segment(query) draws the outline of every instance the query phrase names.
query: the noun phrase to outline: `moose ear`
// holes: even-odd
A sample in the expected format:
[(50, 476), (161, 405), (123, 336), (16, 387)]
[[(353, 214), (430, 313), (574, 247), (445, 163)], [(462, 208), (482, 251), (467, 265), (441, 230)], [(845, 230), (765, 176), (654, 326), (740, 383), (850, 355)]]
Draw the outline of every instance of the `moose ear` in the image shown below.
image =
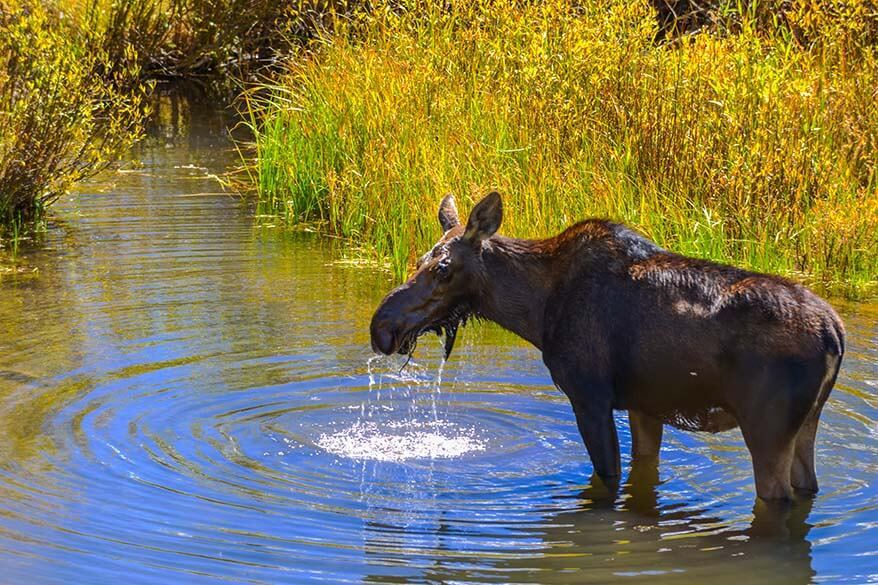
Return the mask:
[(439, 222), (444, 232), (446, 232), (460, 224), (454, 197), (453, 195), (449, 193), (441, 201), (439, 207), (438, 216)]
[(492, 236), (498, 229), (502, 221), (502, 203), (500, 195), (496, 192), (491, 192), (480, 201), (476, 205), (471, 212), (466, 227), (463, 238), (470, 241), (474, 244), (480, 244), (483, 240)]

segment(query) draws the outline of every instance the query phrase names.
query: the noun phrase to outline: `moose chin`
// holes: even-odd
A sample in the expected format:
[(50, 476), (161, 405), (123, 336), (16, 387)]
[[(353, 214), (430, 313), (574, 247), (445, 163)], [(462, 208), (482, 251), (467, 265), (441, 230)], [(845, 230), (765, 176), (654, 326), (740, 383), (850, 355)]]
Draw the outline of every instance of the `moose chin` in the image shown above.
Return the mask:
[(751, 456), (758, 497), (767, 500), (789, 500), (796, 491), (811, 495), (818, 490), (814, 459), (815, 437), (821, 411), (835, 382), (844, 351), (844, 325), (830, 305), (804, 287), (789, 280), (679, 255), (665, 250), (624, 225), (603, 220), (585, 220), (548, 239), (528, 240), (496, 235), (502, 219), (502, 198), (492, 191), (474, 207), (465, 225), (460, 223), (453, 196), (442, 199), (438, 216), (445, 235), (419, 261), (412, 277), (385, 297), (371, 321), (371, 342), (375, 352), (411, 354), (419, 336), (430, 331), (445, 335), (445, 357), (451, 354), (459, 325), (472, 316), (493, 321), (538, 347), (555, 383), (571, 401), (577, 424), (597, 476), (613, 490), (620, 482), (620, 454), (613, 410), (628, 410), (634, 460), (657, 463), (664, 424), (691, 431), (719, 432), (739, 426)]

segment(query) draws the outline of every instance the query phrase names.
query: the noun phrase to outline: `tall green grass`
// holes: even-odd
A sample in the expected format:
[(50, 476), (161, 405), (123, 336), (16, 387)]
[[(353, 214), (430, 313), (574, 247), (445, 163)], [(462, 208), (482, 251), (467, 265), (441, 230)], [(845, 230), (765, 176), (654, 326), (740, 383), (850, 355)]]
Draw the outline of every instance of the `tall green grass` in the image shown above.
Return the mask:
[(805, 3), (795, 4), (782, 19), (769, 20), (752, 5), (730, 11), (732, 26), (658, 45), (655, 15), (647, 2), (550, 0), (538, 3), (499, 1), (395, 2), (349, 20), (349, 27), (312, 45), (277, 83), (267, 84), (249, 98), (255, 157), (245, 177), (259, 192), (259, 212), (314, 226), (350, 240), (362, 256), (388, 264), (400, 278), (418, 254), (439, 236), (435, 207), (443, 194), (454, 191), (465, 209), (491, 188), (505, 195), (504, 233), (524, 237), (548, 236), (584, 217), (604, 216), (626, 221), (671, 250), (796, 277), (855, 297), (873, 292), (878, 272), (878, 106), (878, 54), (854, 16), (809, 12)]

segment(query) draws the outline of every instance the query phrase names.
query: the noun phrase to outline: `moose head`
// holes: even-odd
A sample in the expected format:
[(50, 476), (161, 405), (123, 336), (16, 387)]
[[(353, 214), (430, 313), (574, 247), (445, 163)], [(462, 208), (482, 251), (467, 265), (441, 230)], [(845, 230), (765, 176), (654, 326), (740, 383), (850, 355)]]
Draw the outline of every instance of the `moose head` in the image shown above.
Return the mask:
[(458, 327), (478, 309), (478, 293), (485, 279), (482, 251), (484, 244), (498, 229), (502, 220), (502, 203), (498, 193), (492, 191), (474, 207), (465, 226), (460, 224), (453, 195), (444, 196), (439, 207), (438, 218), (444, 234), (432, 248), (418, 260), (415, 273), (403, 284), (390, 292), (383, 300), (373, 316), (370, 327), (372, 348), (376, 351), (388, 355), (393, 353), (412, 354), (419, 336), (430, 331), (445, 336), (445, 356), (447, 360), (453, 348)]

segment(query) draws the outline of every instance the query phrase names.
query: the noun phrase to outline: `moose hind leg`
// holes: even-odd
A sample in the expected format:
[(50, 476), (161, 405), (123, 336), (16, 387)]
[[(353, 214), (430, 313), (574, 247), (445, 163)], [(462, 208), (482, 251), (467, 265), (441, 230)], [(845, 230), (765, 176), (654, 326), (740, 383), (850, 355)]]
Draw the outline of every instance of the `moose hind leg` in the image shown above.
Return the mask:
[(663, 431), (663, 424), (661, 420), (641, 412), (633, 410), (628, 410), (632, 444), (632, 458), (639, 461), (658, 461)]
[(800, 429), (796, 438), (795, 453), (791, 471), (791, 482), (793, 487), (800, 491), (815, 494), (818, 490), (815, 466), (815, 444), (817, 430), (823, 407), (828, 398), (834, 384), (838, 372), (840, 357), (833, 355), (826, 357), (826, 369), (821, 383), (817, 401)]
[[(757, 495), (764, 500), (791, 500), (793, 493), (793, 467), (796, 460), (795, 479), (807, 478), (809, 470), (813, 471), (813, 428), (808, 424), (816, 410), (822, 403), (821, 380), (825, 379), (825, 369), (817, 362), (788, 359), (774, 362), (770, 367), (755, 371), (747, 384), (740, 388), (734, 408), (744, 438), (752, 458)], [(800, 435), (802, 448), (798, 448)], [(797, 452), (804, 457), (797, 458)]]
[[(797, 435), (802, 422), (790, 411), (787, 400), (780, 400), (780, 407), (753, 408), (738, 417), (743, 437), (751, 456), (757, 495), (764, 500), (788, 500), (792, 498), (791, 472)], [(783, 396), (782, 391), (774, 395)]]
[(744, 437), (751, 454), (757, 495), (764, 500), (791, 500), (793, 493), (790, 479), (794, 453), (794, 436), (773, 444), (766, 441), (758, 441), (751, 437), (745, 432)]
[[(795, 413), (790, 411), (787, 400), (782, 400), (780, 408), (770, 407), (754, 409), (739, 417), (740, 426), (744, 440), (751, 456), (757, 495), (764, 500), (790, 500), (792, 496), (791, 473), (795, 452), (796, 438), (803, 421)], [(776, 396), (783, 394), (777, 391)]]
[(798, 490), (814, 494), (818, 492), (818, 484), (816, 476), (814, 454), (816, 434), (819, 416), (819, 411), (811, 415), (801, 428), (795, 440), (795, 450), (791, 468), (791, 485)]

